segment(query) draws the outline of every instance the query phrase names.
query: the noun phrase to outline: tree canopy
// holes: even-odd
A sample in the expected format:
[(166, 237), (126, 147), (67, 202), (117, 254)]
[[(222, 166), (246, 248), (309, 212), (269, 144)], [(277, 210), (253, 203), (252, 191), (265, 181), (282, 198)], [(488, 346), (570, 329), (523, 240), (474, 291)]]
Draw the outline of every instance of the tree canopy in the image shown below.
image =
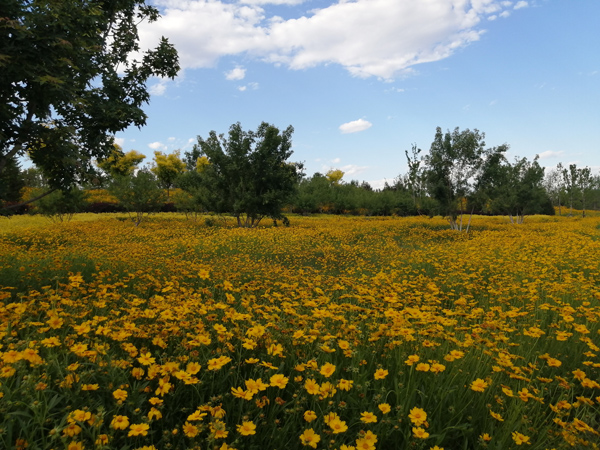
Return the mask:
[(209, 208), (219, 213), (230, 212), (236, 217), (239, 226), (254, 227), (266, 216), (275, 219), (282, 217), (282, 209), (295, 191), (303, 164), (288, 162), (293, 152), (291, 151), (293, 127), (290, 126), (281, 132), (277, 127), (264, 122), (258, 128), (256, 132), (243, 130), (240, 123), (232, 125), (227, 136), (211, 131), (207, 140), (199, 137), (196, 152), (199, 148), (202, 155), (207, 157), (209, 164), (203, 164), (202, 178), (209, 188)]
[(82, 181), (94, 158), (107, 158), (113, 149), (113, 134), (131, 125), (143, 126), (147, 118), (141, 107), (150, 99), (146, 84), (151, 76), (174, 78), (179, 70), (177, 51), (164, 37), (156, 48), (145, 52), (137, 60), (131, 56), (140, 50), (137, 25), (144, 20), (151, 22), (158, 18), (158, 10), (140, 0), (3, 0), (0, 4), (0, 175), (12, 157), (27, 154), (33, 163), (42, 170), (51, 188), (65, 188), (73, 183)]

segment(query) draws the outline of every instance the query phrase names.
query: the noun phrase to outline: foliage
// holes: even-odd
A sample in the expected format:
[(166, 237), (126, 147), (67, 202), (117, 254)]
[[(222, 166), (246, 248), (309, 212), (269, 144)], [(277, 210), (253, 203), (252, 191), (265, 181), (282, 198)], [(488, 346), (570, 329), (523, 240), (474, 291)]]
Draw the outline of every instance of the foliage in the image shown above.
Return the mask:
[(179, 70), (177, 52), (163, 37), (157, 48), (143, 53), (141, 60), (131, 58), (133, 52), (139, 51), (137, 26), (142, 21), (154, 22), (158, 17), (158, 11), (141, 0), (92, 1), (3, 0), (0, 12), (0, 174), (10, 158), (27, 154), (35, 166), (42, 170), (51, 188), (66, 188), (84, 179), (93, 159), (107, 157), (113, 149), (113, 134), (131, 125), (144, 126), (147, 117), (141, 108), (150, 98), (145, 84), (151, 76), (174, 77)]
[(8, 159), (5, 167), (0, 179), (0, 212), (5, 212), (1, 209), (5, 204), (16, 203), (20, 202), (23, 188), (25, 187), (25, 182), (22, 175), (19, 162), (14, 157)]
[(330, 169), (325, 175), (330, 184), (335, 185), (339, 185), (344, 175), (343, 171), (339, 169)]
[[(86, 203), (87, 193), (82, 189), (74, 187), (68, 190), (57, 190), (39, 199), (36, 203), (34, 212), (38, 212), (54, 221), (70, 221), (73, 215), (84, 210)], [(44, 191), (39, 189), (33, 193), (34, 196), (42, 193)]]
[(198, 137), (198, 147), (209, 162), (202, 174), (209, 192), (209, 209), (219, 213), (230, 212), (236, 219), (239, 227), (256, 227), (265, 216), (275, 219), (282, 217), (282, 209), (295, 192), (302, 165), (288, 161), (292, 154), (291, 145), (293, 127), (290, 126), (281, 132), (274, 126), (263, 122), (255, 132), (242, 130), (240, 122), (231, 126), (227, 137), (211, 131), (207, 140)]
[(128, 176), (117, 177), (110, 186), (109, 191), (130, 214), (135, 214), (133, 221), (137, 226), (143, 220), (144, 214), (159, 211), (164, 202), (164, 193), (158, 185), (156, 178), (152, 172), (143, 169), (132, 175)]
[(156, 176), (159, 181), (167, 191), (167, 198), (170, 198), (170, 190), (178, 176), (182, 174), (186, 169), (186, 165), (179, 157), (180, 152), (176, 151), (170, 154), (166, 155), (159, 151), (154, 152), (155, 157), (154, 159), (155, 165), (150, 169)]
[(113, 144), (113, 148), (109, 156), (105, 158), (97, 160), (96, 164), (99, 167), (112, 177), (129, 176), (133, 174), (145, 157), (146, 156), (134, 150), (124, 153), (121, 147), (117, 144)]
[[(437, 127), (435, 137), (428, 154), (425, 158), (425, 177), (427, 181), (429, 194), (438, 202), (441, 214), (447, 217), (453, 230), (462, 230), (462, 216), (466, 209), (466, 199), (473, 191), (474, 181), (483, 162), (485, 133), (481, 133), (476, 129), (472, 131), (468, 129), (461, 131), (457, 126), (451, 134), (449, 130), (443, 135), (441, 128)], [(460, 216), (460, 222), (456, 221)]]
[(514, 163), (510, 164), (505, 158), (502, 152), (493, 152), (488, 154), (477, 182), (476, 193), (480, 202), (484, 203), (483, 209), (487, 212), (494, 214), (507, 214), (512, 222), (523, 223), (525, 215), (538, 214), (555, 214), (550, 200), (543, 184), (544, 178), (544, 168), (539, 165), (537, 157), (531, 162), (524, 158), (516, 158)]
[(151, 218), (140, 228), (111, 218), (32, 228), (30, 224), (0, 235), (0, 411), (2, 448), (165, 448), (307, 449), (306, 443), (319, 441), (316, 448), (414, 449), (595, 449), (599, 440), (599, 397), (600, 263), (599, 218), (533, 217), (522, 227), (513, 227), (502, 218), (479, 217), (469, 237), (450, 231), (442, 218), (352, 218), (327, 216), (296, 219), (292, 227), (264, 227), (256, 234), (232, 226), (204, 227), (184, 220)]

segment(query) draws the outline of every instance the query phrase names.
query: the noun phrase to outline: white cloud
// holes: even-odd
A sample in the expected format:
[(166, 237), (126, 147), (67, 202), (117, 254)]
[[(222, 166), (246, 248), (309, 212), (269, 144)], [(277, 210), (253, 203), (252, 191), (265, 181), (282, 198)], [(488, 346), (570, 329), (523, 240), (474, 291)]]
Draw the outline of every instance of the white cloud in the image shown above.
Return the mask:
[(238, 90), (243, 92), (249, 89), (256, 90), (259, 88), (259, 84), (255, 82), (251, 82), (246, 85), (238, 87)]
[(555, 158), (560, 156), (564, 154), (564, 151), (544, 151), (546, 152), (542, 152), (538, 155), (540, 159), (544, 159)]
[(528, 2), (526, 1), (519, 1), (515, 4), (514, 9), (517, 10), (523, 8), (525, 8), (529, 6)]
[(242, 3), (253, 5), (261, 5), (265, 4), (280, 5), (297, 5), (303, 3), (304, 0), (241, 0), (241, 4)]
[(154, 150), (166, 150), (167, 146), (162, 143), (157, 141), (158, 142), (155, 142), (148, 144), (148, 147)]
[(164, 95), (165, 91), (166, 91), (167, 85), (166, 86), (167, 81), (163, 79), (161, 79), (158, 83), (151, 86), (148, 90), (149, 93), (154, 96), (160, 96)]
[(349, 165), (342, 166), (341, 169), (344, 173), (344, 175), (348, 178), (353, 175), (356, 175), (361, 173), (368, 169), (368, 166), (360, 166), (351, 164)]
[(343, 66), (353, 75), (361, 77), (375, 76), (387, 80), (403, 75), (414, 65), (448, 58), (458, 49), (478, 40), (484, 31), (480, 26), (483, 20), (492, 15), (506, 16), (511, 3), (497, 0), (355, 0), (323, 1), (323, 7), (298, 13), (300, 6), (289, 10), (295, 17), (285, 19), (269, 15), (262, 5), (301, 5), (301, 0), (243, 0), (239, 3), (220, 0), (154, 0), (161, 9), (162, 16), (156, 23), (140, 25), (141, 48), (154, 47), (161, 35), (168, 36), (179, 52), (181, 67), (186, 68), (212, 67), (221, 56), (243, 54), (257, 59), (285, 65), (293, 69), (303, 69), (323, 64), (335, 63)]
[(366, 130), (372, 126), (372, 123), (363, 119), (360, 119), (343, 124), (339, 126), (340, 131), (344, 134), (354, 133)]
[(115, 136), (114, 140), (115, 144), (120, 145), (118, 146), (123, 147), (124, 143), (125, 143), (125, 139), (123, 138), (116, 138)]
[(341, 162), (341, 158), (333, 158), (335, 159), (331, 160), (332, 165), (333, 164), (337, 164)]
[(230, 71), (225, 73), (225, 76), (227, 80), (241, 80), (245, 78), (246, 69), (240, 67), (236, 67)]

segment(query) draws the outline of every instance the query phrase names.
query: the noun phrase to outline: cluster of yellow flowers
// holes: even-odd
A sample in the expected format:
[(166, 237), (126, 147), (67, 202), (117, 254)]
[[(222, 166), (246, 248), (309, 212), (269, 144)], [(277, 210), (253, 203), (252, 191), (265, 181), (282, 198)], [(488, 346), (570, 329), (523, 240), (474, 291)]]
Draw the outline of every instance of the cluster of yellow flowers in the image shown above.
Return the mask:
[(441, 218), (296, 218), (291, 226), (243, 230), (227, 226), (209, 227), (176, 218), (152, 218), (138, 227), (112, 218), (15, 230), (0, 236), (0, 417), (17, 417), (11, 421), (0, 419), (0, 447), (91, 449), (132, 448), (288, 449), (323, 448), (334, 450), (493, 448), (598, 448), (600, 423), (600, 220), (538, 219), (516, 227), (496, 218), (481, 218), (469, 235), (449, 231)]

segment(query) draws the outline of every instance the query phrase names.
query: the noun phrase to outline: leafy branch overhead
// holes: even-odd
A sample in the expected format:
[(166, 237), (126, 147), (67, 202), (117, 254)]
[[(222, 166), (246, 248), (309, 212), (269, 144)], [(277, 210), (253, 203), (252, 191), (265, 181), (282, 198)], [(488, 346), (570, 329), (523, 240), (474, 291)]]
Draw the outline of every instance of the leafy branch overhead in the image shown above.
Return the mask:
[(150, 100), (146, 84), (151, 76), (174, 78), (179, 71), (178, 54), (166, 38), (162, 38), (156, 48), (140, 54), (138, 60), (131, 57), (139, 52), (138, 24), (143, 21), (153, 22), (159, 17), (158, 11), (141, 0), (99, 1), (3, 0), (0, 10), (0, 175), (11, 157), (27, 154), (34, 165), (42, 170), (51, 188), (65, 188), (73, 183), (84, 180), (94, 158), (108, 158), (113, 150), (113, 135), (131, 125), (144, 126), (147, 117), (141, 107)]

